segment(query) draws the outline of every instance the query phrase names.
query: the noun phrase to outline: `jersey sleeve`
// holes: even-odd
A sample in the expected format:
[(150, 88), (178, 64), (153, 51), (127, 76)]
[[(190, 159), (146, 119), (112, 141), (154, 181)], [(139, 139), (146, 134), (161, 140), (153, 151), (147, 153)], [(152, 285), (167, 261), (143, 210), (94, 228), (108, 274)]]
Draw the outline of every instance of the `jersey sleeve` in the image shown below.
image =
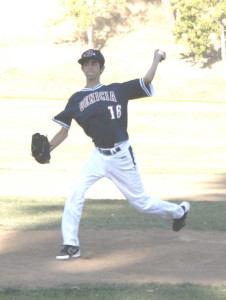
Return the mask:
[(128, 99), (133, 100), (133, 99), (137, 99), (145, 97), (150, 97), (154, 95), (154, 89), (152, 84), (150, 84), (146, 86), (144, 83), (143, 78), (139, 78), (141, 79), (130, 80), (132, 81), (125, 82), (122, 84), (122, 88), (125, 89), (126, 92), (128, 96)]
[(59, 124), (65, 128), (68, 129), (70, 128), (73, 117), (72, 104), (71, 106), (72, 99), (69, 99), (69, 100), (64, 110), (57, 115), (52, 119), (53, 121)]
[(140, 78), (139, 81), (142, 88), (148, 97), (149, 96), (153, 96), (154, 94), (154, 88), (151, 82), (150, 84), (146, 86), (144, 83), (144, 82), (143, 78)]

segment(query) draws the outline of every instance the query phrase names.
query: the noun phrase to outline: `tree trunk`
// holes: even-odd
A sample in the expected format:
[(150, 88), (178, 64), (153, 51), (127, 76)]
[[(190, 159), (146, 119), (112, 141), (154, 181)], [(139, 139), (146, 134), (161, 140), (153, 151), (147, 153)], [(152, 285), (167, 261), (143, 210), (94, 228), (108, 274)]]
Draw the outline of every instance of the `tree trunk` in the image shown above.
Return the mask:
[[(91, 23), (88, 28), (87, 34), (88, 38), (88, 45), (89, 49), (92, 49), (93, 47), (93, 26)], [(94, 0), (88, 0), (89, 8), (89, 15), (91, 16), (93, 12)]]
[(93, 27), (94, 26), (90, 25), (87, 32), (88, 40), (88, 45), (89, 49), (92, 49), (93, 47)]
[(221, 55), (222, 59), (223, 73), (223, 78), (226, 82), (226, 55), (225, 38), (225, 29), (224, 24), (222, 19), (221, 22)]
[(161, 0), (162, 2), (162, 4), (164, 8), (167, 20), (171, 28), (174, 26), (175, 19), (173, 14), (171, 4), (171, 0)]

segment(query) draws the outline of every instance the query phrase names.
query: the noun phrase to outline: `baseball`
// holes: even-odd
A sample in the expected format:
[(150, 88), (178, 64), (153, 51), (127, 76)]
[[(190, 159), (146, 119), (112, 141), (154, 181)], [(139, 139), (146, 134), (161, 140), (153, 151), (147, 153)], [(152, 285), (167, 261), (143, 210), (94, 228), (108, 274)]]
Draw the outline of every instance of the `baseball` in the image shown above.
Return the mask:
[(161, 54), (159, 55), (164, 56), (164, 52), (160, 50), (158, 50), (158, 54)]
[(158, 54), (161, 56), (160, 61), (160, 63), (163, 59), (164, 61), (166, 57), (165, 52), (164, 52), (160, 50), (158, 50)]

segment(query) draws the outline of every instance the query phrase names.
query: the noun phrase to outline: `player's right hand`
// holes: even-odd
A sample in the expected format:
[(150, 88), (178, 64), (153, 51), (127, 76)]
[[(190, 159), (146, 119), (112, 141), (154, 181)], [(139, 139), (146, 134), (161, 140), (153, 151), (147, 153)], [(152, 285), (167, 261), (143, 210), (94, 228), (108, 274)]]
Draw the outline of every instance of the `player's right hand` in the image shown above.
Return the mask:
[(154, 53), (155, 57), (159, 60), (160, 63), (161, 61), (166, 59), (166, 53), (161, 50), (157, 49), (156, 51), (155, 49), (155, 55)]

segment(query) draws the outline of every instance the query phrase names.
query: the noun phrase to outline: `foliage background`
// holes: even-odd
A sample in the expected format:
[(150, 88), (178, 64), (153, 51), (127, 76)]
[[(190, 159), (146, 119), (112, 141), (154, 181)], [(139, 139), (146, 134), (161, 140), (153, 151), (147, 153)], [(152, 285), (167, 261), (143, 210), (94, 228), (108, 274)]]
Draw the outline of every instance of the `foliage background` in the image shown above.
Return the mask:
[[(202, 66), (183, 56), (184, 46), (176, 44), (163, 7), (160, 1), (149, 1), (139, 0), (137, 1), (128, 1), (128, 7), (110, 11), (105, 17), (98, 17), (94, 25), (95, 47), (101, 49), (106, 58), (106, 69), (102, 78), (103, 83), (118, 82), (144, 76), (152, 60), (154, 50), (159, 47), (167, 52), (167, 59), (160, 67), (154, 82), (156, 89), (156, 97), (167, 99), (199, 99), (211, 101), (225, 100), (225, 84), (222, 79), (222, 66), (220, 56), (216, 53), (209, 57)], [(67, 99), (75, 90), (82, 89), (84, 82), (77, 60), (83, 51), (87, 49), (87, 41), (84, 37), (84, 32), (75, 27), (70, 20), (52, 26), (52, 20), (62, 15), (62, 9), (59, 5), (58, 0), (41, 1), (15, 0), (4, 1), (0, 0), (0, 26), (1, 30), (0, 45), (1, 64), (0, 69), (0, 84), (1, 96), (14, 97), (56, 98)]]

